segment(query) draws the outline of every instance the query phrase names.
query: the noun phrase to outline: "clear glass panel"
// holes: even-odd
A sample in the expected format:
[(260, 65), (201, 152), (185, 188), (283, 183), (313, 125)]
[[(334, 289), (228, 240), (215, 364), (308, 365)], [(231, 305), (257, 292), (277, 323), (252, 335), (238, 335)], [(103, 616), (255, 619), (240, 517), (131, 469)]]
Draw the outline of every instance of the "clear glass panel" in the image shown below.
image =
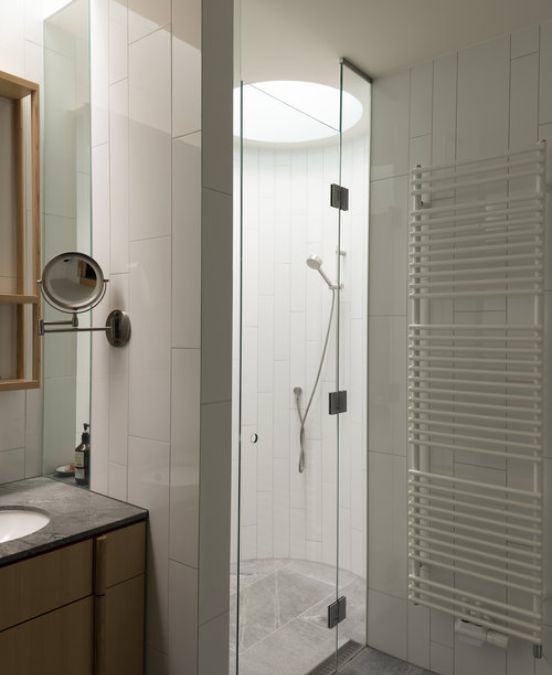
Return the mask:
[[(232, 613), (240, 627), (232, 626), (231, 672), (248, 673), (277, 672), (281, 675), (305, 675), (327, 658), (335, 660), (337, 630), (327, 628), (328, 605), (336, 600), (337, 522), (337, 416), (328, 415), (328, 394), (337, 389), (338, 211), (329, 206), (329, 186), (339, 178), (339, 131), (261, 89), (244, 86), (243, 141), (236, 194), (242, 194), (241, 229), (236, 235), (236, 255), (241, 254), (241, 275), (236, 284), (236, 306), (241, 286), (241, 313), (237, 313), (234, 358), (236, 390), (234, 460), (235, 484), (240, 484), (233, 499), (234, 545), (232, 556)], [(263, 137), (261, 121), (278, 120), (281, 138), (274, 138), (275, 122), (270, 127), (272, 142), (254, 141), (247, 136)], [(286, 142), (285, 128), (308, 130), (309, 142)], [(240, 134), (239, 106), (235, 134)], [(339, 106), (339, 94), (336, 90), (335, 106)]]
[[(348, 411), (339, 416), (339, 492), (338, 509), (339, 535), (338, 596), (345, 596), (347, 600), (347, 618), (338, 624), (338, 660), (340, 666), (352, 657), (355, 651), (366, 644), (367, 595), (366, 590), (367, 556), (367, 419), (368, 415), (367, 386), (368, 277), (369, 189), (371, 88), (370, 82), (342, 63), (341, 70), (341, 113), (342, 125), (340, 163), (341, 167), (340, 184), (349, 190), (348, 210), (340, 212), (340, 281), (341, 287), (339, 309), (339, 389), (348, 392)], [(360, 102), (362, 114), (352, 127), (346, 128)]]

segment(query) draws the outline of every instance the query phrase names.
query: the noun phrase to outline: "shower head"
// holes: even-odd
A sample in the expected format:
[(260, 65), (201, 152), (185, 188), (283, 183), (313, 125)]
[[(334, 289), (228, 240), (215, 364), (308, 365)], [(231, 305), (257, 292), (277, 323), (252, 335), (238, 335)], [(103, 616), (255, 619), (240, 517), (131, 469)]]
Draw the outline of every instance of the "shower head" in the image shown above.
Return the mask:
[(307, 258), (306, 263), (308, 267), (317, 271), (325, 281), (331, 291), (335, 290), (336, 286), (337, 285), (333, 284), (322, 269), (323, 260), (319, 256), (312, 254)]
[(306, 263), (310, 268), (315, 270), (320, 271), (322, 264), (322, 259), (318, 256), (313, 254), (307, 258)]

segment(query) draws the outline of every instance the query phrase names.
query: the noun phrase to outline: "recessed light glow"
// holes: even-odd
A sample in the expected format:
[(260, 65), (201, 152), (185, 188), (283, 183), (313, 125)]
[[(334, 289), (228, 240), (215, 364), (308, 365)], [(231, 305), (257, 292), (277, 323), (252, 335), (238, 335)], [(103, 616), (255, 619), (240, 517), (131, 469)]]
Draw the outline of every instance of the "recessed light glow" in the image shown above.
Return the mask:
[[(276, 143), (298, 143), (319, 140), (339, 134), (340, 92), (336, 88), (313, 82), (291, 81), (269, 81), (244, 85), (243, 90), (243, 134), (245, 139), (261, 142)], [(352, 128), (362, 117), (363, 107), (359, 100), (347, 92), (343, 92), (343, 131)], [(240, 88), (235, 88), (234, 93), (234, 136), (240, 136)]]

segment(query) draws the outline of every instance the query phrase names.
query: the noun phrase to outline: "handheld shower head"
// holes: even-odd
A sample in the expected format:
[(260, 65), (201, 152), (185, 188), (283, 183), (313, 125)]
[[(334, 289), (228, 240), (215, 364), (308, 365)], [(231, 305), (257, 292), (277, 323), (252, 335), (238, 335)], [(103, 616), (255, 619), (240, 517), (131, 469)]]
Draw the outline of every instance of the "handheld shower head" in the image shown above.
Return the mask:
[(322, 269), (323, 260), (319, 256), (312, 254), (307, 258), (306, 263), (308, 267), (318, 272), (328, 286), (331, 291), (336, 289), (335, 283), (334, 285)]
[(319, 271), (322, 265), (322, 259), (318, 256), (313, 254), (307, 258), (306, 263), (307, 264), (309, 268)]

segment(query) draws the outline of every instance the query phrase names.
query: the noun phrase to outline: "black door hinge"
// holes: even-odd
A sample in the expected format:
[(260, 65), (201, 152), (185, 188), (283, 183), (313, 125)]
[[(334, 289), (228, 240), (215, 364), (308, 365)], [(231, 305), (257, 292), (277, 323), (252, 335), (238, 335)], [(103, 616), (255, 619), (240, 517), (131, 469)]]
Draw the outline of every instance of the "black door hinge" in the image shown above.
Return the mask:
[(331, 392), (329, 395), (329, 414), (333, 415), (347, 412), (347, 390), (341, 390), (343, 391)]
[(341, 186), (337, 184), (331, 184), (330, 199), (330, 205), (335, 208), (339, 209), (343, 211), (347, 211), (349, 207), (349, 192), (348, 188)]
[(328, 628), (332, 628), (342, 621), (346, 618), (346, 604), (347, 606), (346, 596), (342, 596), (333, 603), (328, 606)]

